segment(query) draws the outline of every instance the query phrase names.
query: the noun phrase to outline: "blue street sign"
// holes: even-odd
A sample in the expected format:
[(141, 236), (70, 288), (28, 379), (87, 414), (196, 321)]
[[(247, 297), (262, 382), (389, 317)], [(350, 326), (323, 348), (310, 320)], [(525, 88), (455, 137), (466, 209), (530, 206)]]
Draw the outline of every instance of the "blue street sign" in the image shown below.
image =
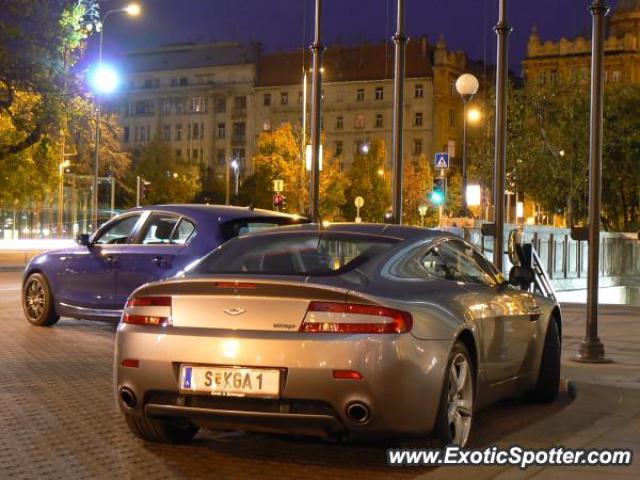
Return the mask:
[(447, 153), (441, 152), (435, 154), (435, 168), (438, 169), (448, 169), (449, 167), (449, 154)]

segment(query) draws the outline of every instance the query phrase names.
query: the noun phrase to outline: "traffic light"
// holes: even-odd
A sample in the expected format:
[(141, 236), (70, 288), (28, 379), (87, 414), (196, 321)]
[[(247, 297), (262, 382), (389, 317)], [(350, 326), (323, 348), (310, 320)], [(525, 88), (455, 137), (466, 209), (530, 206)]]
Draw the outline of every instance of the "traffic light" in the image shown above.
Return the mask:
[(286, 206), (286, 199), (283, 194), (277, 193), (273, 195), (273, 204), (275, 209), (279, 211), (284, 207)]
[(431, 193), (429, 194), (429, 198), (431, 202), (434, 206), (440, 206), (444, 203), (446, 198), (447, 180), (445, 176), (441, 176), (433, 178), (433, 187)]

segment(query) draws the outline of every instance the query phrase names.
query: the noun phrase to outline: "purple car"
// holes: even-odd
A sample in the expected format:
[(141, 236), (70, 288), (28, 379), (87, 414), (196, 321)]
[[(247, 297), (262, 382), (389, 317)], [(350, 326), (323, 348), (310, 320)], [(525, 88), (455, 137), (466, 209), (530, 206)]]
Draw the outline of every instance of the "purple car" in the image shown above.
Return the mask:
[(33, 258), (27, 266), (24, 275), (22, 293), (23, 310), (30, 323), (39, 326), (54, 325), (61, 316), (88, 319), (119, 319), (129, 294), (138, 287), (148, 282), (171, 277), (224, 242), (241, 234), (278, 226), (305, 222), (301, 217), (263, 210), (226, 206), (192, 205), (162, 205), (140, 207), (129, 210), (106, 223), (91, 235), (81, 234), (77, 240), (79, 245), (65, 249), (44, 253)]

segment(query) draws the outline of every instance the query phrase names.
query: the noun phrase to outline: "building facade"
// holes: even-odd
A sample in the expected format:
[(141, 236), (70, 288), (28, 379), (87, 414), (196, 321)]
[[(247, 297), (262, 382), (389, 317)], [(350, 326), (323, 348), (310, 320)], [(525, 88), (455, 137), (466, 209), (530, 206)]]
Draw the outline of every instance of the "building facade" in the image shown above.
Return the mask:
[(253, 90), (256, 80), (256, 64), (259, 52), (258, 45), (242, 45), (234, 43), (219, 43), (200, 45), (192, 44), (171, 46), (129, 53), (122, 60), (125, 73), (124, 89), (122, 94), (113, 104), (119, 113), (123, 130), (123, 142), (130, 150), (142, 146), (156, 136), (171, 144), (177, 157), (186, 161), (215, 168), (219, 166), (223, 168), (228, 158), (237, 158), (243, 170), (254, 152), (254, 97)]
[[(588, 82), (590, 77), (591, 43), (589, 38), (579, 37), (570, 40), (563, 38), (556, 42), (542, 40), (534, 27), (528, 43), (527, 57), (523, 63), (524, 71), (527, 87), (531, 88), (551, 86), (559, 82), (574, 81)], [(640, 83), (640, 0), (618, 0), (616, 8), (607, 19), (607, 36), (605, 46), (605, 83)]]
[[(234, 43), (203, 44), (185, 44), (132, 52), (124, 56), (125, 88), (112, 105), (120, 115), (123, 131), (123, 142), (130, 150), (142, 146), (157, 136), (171, 144), (178, 158), (206, 166), (221, 176), (229, 159), (237, 159), (243, 176), (251, 173), (251, 159), (256, 150), (258, 136), (263, 132), (277, 129), (282, 123), (289, 123), (301, 130), (304, 97), (303, 76), (307, 70), (307, 136), (310, 129), (311, 83), (309, 51), (261, 54), (259, 46)], [(323, 57), (322, 131), (325, 145), (347, 170), (358, 150), (375, 139), (383, 139), (387, 147), (388, 165), (391, 161), (394, 47), (390, 42), (349, 47), (337, 45), (328, 47)], [(448, 151), (454, 160), (461, 154), (462, 126), (462, 102), (455, 89), (455, 81), (468, 64), (462, 52), (449, 52), (443, 38), (434, 47), (424, 36), (407, 44), (404, 120), (404, 150), (406, 159), (416, 159), (423, 154), (432, 159), (435, 152)]]

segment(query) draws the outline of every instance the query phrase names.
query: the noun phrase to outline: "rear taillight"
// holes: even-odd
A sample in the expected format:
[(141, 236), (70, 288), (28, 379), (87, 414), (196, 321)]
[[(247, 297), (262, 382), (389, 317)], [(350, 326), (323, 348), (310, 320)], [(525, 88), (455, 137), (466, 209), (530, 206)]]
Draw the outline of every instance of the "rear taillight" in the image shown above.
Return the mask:
[(381, 306), (347, 303), (321, 302), (312, 301), (309, 305), (303, 322), (300, 328), (300, 332), (327, 333), (387, 334), (404, 333), (411, 331), (413, 321), (412, 316), (407, 312)]
[(149, 296), (133, 297), (127, 301), (123, 318), (123, 323), (127, 324), (142, 325), (167, 327), (172, 325), (171, 314), (171, 309), (172, 301), (171, 297)]

